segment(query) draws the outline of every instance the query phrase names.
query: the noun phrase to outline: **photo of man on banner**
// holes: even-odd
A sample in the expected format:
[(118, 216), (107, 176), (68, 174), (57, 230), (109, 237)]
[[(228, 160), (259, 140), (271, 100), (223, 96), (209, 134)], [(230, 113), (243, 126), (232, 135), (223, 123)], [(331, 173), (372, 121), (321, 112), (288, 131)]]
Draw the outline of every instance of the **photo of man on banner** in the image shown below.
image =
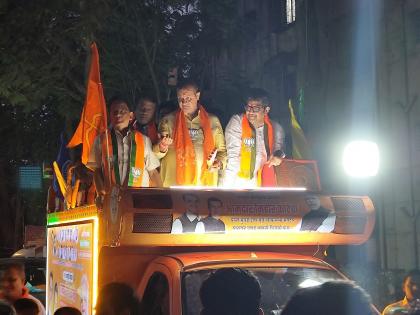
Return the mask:
[(204, 233), (205, 231), (204, 224), (201, 220), (199, 213), (199, 200), (197, 196), (193, 194), (187, 194), (182, 195), (182, 199), (185, 205), (185, 213), (173, 221), (171, 233), (173, 234), (194, 233)]
[(223, 203), (220, 199), (213, 197), (209, 198), (208, 198), (207, 202), (209, 214), (202, 221), (204, 224), (205, 232), (208, 233), (225, 233), (225, 224), (220, 218), (221, 213), (223, 208)]
[(310, 211), (303, 216), (300, 227), (300, 231), (314, 231), (328, 233), (334, 230), (336, 218), (336, 214), (331, 210), (324, 208), (321, 204), (319, 197), (315, 195), (310, 194), (305, 196), (305, 201), (310, 210)]

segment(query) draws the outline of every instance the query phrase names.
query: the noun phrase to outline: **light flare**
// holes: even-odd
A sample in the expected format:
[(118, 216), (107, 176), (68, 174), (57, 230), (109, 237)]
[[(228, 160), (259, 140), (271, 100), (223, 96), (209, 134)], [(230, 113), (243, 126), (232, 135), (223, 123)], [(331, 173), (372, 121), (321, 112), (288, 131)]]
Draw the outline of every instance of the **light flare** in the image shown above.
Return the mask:
[(379, 150), (377, 144), (373, 142), (361, 140), (362, 141), (352, 141), (345, 147), (342, 160), (344, 169), (349, 176), (363, 178), (368, 177), (372, 177), (377, 175), (379, 168)]

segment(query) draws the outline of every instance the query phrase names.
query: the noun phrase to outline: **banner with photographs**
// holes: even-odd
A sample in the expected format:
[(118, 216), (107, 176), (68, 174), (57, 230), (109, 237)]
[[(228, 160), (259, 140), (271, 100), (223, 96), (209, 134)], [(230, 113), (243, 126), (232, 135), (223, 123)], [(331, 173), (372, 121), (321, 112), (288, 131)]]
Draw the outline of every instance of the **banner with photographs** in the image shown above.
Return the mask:
[(368, 196), (333, 196), (301, 190), (273, 189), (218, 189), (186, 188), (182, 187), (168, 190), (160, 189), (134, 190), (127, 191), (121, 196), (120, 207), (123, 211), (120, 222), (121, 229), (118, 235), (119, 244), (150, 246), (241, 245), (324, 245), (359, 244), (367, 240), (372, 232), (375, 220), (375, 210), (372, 202)]
[(59, 226), (48, 228), (48, 264), (47, 287), (47, 312), (52, 315), (56, 309), (65, 306), (71, 306), (81, 310), (82, 315), (90, 315), (92, 312), (92, 287), (91, 289), (93, 270), (93, 223), (81, 223), (83, 224)]
[(313, 194), (307, 194), (303, 197), (296, 195), (291, 195), (286, 201), (277, 194), (261, 192), (257, 195), (253, 194), (217, 193), (209, 191), (197, 193), (189, 192), (172, 194), (174, 207), (179, 213), (174, 215), (171, 233), (175, 234), (190, 233), (211, 233), (270, 232), (313, 231), (329, 233), (335, 229), (336, 214), (330, 200)]

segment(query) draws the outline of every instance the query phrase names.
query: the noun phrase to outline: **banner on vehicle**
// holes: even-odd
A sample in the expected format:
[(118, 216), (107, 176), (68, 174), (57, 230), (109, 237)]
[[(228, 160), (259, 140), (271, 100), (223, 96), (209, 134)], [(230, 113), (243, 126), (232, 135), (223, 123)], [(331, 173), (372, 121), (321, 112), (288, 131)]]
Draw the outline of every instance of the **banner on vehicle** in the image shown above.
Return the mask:
[(91, 286), (93, 278), (93, 222), (70, 225), (48, 227), (48, 247), (47, 303), (48, 313), (53, 314), (59, 308), (65, 306), (71, 306), (81, 310), (82, 315), (90, 315), (92, 312), (92, 290)]

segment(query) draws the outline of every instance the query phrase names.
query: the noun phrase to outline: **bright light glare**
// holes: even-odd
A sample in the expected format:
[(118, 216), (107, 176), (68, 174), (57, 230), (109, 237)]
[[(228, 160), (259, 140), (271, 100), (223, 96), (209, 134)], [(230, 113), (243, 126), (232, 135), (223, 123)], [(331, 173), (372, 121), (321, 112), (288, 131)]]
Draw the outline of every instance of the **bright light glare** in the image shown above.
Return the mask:
[(312, 279), (306, 279), (298, 285), (300, 286), (298, 287), (302, 288), (306, 288), (316, 286), (321, 284), (321, 282), (316, 281)]
[(349, 176), (356, 177), (371, 177), (375, 176), (378, 172), (379, 166), (379, 150), (377, 144), (373, 142), (367, 141), (352, 141), (345, 147), (343, 155), (343, 166), (346, 172)]
[(232, 191), (284, 191), (306, 191), (306, 187), (266, 187), (244, 188), (231, 188), (223, 187), (203, 186), (170, 186), (170, 189), (192, 190), (211, 190)]
[(93, 314), (97, 313), (96, 312), (96, 308), (98, 291), (98, 275), (99, 269), (98, 265), (99, 255), (99, 221), (98, 217), (96, 217), (93, 222), (94, 233), (93, 238), (93, 289), (92, 296), (93, 294), (92, 302)]

